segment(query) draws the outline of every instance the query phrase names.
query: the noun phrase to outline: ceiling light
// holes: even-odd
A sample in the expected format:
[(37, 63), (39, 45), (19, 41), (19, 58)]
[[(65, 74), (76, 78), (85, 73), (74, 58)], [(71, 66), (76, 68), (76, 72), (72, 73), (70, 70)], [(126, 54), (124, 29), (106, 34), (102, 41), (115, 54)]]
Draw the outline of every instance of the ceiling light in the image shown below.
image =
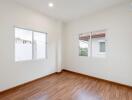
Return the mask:
[(53, 7), (55, 5), (53, 3), (49, 3), (49, 7)]

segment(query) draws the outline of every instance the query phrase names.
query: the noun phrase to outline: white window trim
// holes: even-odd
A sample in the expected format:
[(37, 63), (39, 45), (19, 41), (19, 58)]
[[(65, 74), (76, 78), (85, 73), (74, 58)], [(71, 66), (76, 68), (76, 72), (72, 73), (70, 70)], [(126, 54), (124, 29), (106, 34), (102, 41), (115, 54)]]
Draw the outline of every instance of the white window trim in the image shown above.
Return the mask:
[[(47, 51), (48, 47), (47, 44), (48, 46), (48, 42), (47, 41), (48, 41), (47, 37), (48, 33), (46, 32), (38, 31), (26, 28), (19, 27), (17, 26), (12, 27), (14, 28), (14, 59), (16, 63), (19, 62), (25, 62), (32, 61), (45, 60), (48, 58), (48, 51), (47, 53), (48, 49)], [(25, 30), (32, 31), (32, 59), (30, 60), (26, 60), (16, 61), (15, 58), (15, 28), (17, 28)], [(46, 46), (45, 54), (45, 58), (35, 59), (34, 56), (34, 32), (37, 32), (42, 33), (46, 35)]]
[[(101, 31), (107, 33), (105, 32), (108, 30), (104, 29), (102, 30), (89, 32), (79, 34), (79, 37), (80, 37), (81, 34), (84, 34), (89, 33), (90, 37), (89, 44), (88, 52), (89, 50), (88, 56), (81, 56), (79, 55), (79, 57), (83, 57), (94, 58), (104, 58), (102, 57), (94, 57), (92, 54), (93, 49), (92, 51), (93, 47), (92, 49), (92, 37), (91, 39), (92, 34), (96, 32), (100, 32)], [(105, 39), (106, 40), (99, 40), (98, 43), (101, 42), (105, 42), (105, 48), (106, 48), (105, 52), (100, 52), (99, 55), (101, 55), (105, 54), (105, 59), (106, 57), (107, 52), (106, 54), (107, 50), (107, 34), (106, 34)], [(80, 44), (79, 46), (79, 51), (80, 49)], [(80, 50), (78, 53), (79, 54)], [(78, 39), (79, 39), (79, 38), (78, 38)]]

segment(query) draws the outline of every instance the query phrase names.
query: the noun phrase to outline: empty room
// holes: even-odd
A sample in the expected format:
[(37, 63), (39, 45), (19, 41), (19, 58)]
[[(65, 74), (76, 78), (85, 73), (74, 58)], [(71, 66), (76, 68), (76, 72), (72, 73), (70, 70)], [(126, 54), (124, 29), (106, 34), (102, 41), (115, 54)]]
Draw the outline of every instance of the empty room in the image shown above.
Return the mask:
[(0, 0), (0, 100), (132, 100), (132, 0)]

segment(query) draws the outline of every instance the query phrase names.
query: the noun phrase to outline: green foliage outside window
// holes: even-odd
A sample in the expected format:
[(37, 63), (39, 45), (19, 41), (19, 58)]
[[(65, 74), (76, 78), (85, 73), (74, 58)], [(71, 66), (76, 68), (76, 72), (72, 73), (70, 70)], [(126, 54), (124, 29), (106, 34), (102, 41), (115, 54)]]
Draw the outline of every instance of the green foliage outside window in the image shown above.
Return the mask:
[(80, 48), (80, 52), (79, 55), (82, 56), (88, 56), (88, 48)]

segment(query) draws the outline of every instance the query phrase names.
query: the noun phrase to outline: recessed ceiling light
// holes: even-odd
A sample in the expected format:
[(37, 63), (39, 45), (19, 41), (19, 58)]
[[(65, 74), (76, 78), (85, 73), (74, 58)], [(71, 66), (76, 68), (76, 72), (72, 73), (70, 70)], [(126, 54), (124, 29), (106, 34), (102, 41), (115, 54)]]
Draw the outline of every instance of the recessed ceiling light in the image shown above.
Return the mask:
[(53, 7), (55, 5), (53, 3), (49, 3), (49, 7)]

